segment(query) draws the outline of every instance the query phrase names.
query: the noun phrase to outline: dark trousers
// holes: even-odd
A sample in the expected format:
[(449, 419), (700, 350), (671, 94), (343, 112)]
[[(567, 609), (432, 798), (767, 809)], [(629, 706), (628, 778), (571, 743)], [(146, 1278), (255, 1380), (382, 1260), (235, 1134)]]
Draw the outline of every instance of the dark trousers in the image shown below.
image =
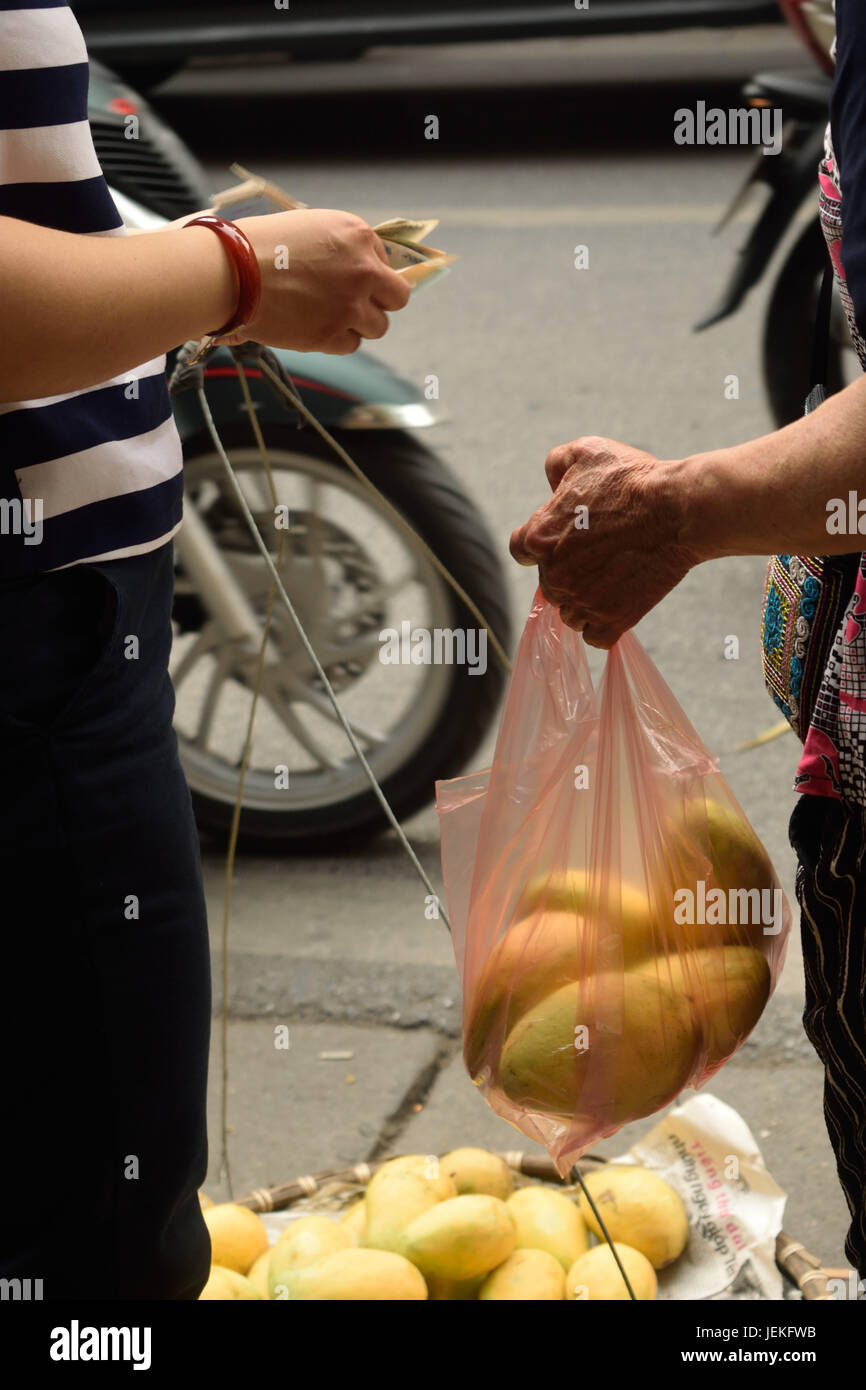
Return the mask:
[(172, 546), (142, 556), (73, 567), (33, 578), (0, 581), (0, 930), (0, 1039), (2, 1043), (3, 1140), (0, 1144), (0, 1277), (41, 1280), (44, 1299), (196, 1299), (207, 1278), (211, 1246), (196, 1197), (207, 1167), (206, 1092), (211, 1001), (209, 951), (197, 835), (172, 727), (174, 697), (167, 670), (171, 638)]
[(806, 990), (804, 1028), (825, 1067), (824, 1112), (839, 1177), (852, 1218), (845, 1246), (846, 1255), (861, 1278), (866, 1278), (866, 814), (860, 809), (824, 796), (801, 795), (790, 820), (789, 838), (798, 858), (796, 892), (800, 907)]

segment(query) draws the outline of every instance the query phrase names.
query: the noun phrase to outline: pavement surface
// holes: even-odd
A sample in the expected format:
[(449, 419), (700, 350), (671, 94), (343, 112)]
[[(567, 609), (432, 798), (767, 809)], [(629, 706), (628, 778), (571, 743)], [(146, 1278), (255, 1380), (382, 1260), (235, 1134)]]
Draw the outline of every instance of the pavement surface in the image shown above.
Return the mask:
[[(194, 68), (167, 83), (154, 99), (207, 162), (214, 188), (228, 185), (232, 158), (273, 177), (309, 205), (348, 207), (373, 221), (397, 213), (440, 216), (439, 243), (461, 257), (451, 276), (416, 300), (373, 351), (418, 384), (435, 371), (448, 421), (427, 438), (459, 474), (502, 544), (518, 632), (532, 600), (533, 576), (507, 561), (507, 536), (545, 499), (544, 456), (553, 445), (589, 432), (613, 436), (672, 459), (770, 431), (760, 371), (760, 332), (770, 281), (763, 283), (736, 317), (701, 337), (690, 331), (721, 289), (745, 230), (742, 218), (717, 238), (711, 229), (750, 165), (749, 150), (684, 150), (672, 144), (673, 112), (688, 99), (736, 101), (737, 85), (757, 68), (799, 64), (801, 51), (782, 29), (737, 32), (382, 52), (347, 67), (267, 63)], [(364, 850), (294, 858), (244, 856), (237, 864), (229, 947), (228, 1028), (230, 1155), (234, 1195), (357, 1160), (471, 1143), (512, 1150), (521, 1138), (486, 1107), (461, 1066), (459, 985), (447, 931), (423, 916), (423, 893), (393, 836), (384, 836)], [(759, 626), (764, 560), (756, 555), (700, 566), (637, 629), (638, 636), (713, 753), (773, 858), (792, 904), (794, 860), (786, 835), (797, 747), (790, 734), (745, 754), (736, 746), (778, 721), (759, 673)], [(777, 1181), (790, 1194), (784, 1226), (828, 1265), (842, 1266), (847, 1214), (821, 1116), (822, 1070), (802, 1032), (802, 969), (796, 920), (780, 985), (752, 1037), (708, 1087), (747, 1120)], [(221, 978), (222, 855), (206, 846), (205, 861), (218, 1004)], [(211, 1196), (229, 1193), (219, 1171), (220, 1031), (215, 1018), (211, 1095)], [(429, 807), (406, 827), (427, 873), (440, 884), (437, 817)], [(602, 1153), (624, 1152), (645, 1121), (598, 1146)], [(438, 112), (442, 137), (434, 146), (422, 138), (424, 116)], [(574, 270), (573, 247), (589, 245), (590, 270)], [(723, 383), (731, 372), (740, 377), (739, 399), (726, 400)], [(725, 639), (739, 636), (740, 660), (724, 659)], [(290, 1047), (277, 1049), (274, 1028), (288, 1026)], [(491, 738), (472, 764), (489, 762)]]

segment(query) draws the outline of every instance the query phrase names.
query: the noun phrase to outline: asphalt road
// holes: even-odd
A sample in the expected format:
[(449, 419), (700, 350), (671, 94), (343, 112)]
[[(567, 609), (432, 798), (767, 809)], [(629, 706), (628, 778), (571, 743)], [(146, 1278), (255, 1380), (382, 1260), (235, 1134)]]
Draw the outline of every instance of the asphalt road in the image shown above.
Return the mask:
[[(782, 29), (384, 52), (347, 67), (261, 63), (192, 69), (166, 84), (155, 100), (207, 162), (214, 188), (228, 185), (233, 158), (273, 178), (307, 204), (348, 207), (373, 222), (394, 214), (439, 216), (438, 243), (460, 256), (451, 276), (417, 297), (373, 351), (418, 384), (435, 372), (448, 422), (428, 435), (477, 500), (505, 556), (517, 630), (529, 609), (534, 577), (507, 560), (508, 536), (547, 496), (543, 462), (549, 448), (582, 434), (609, 435), (671, 458), (744, 440), (770, 430), (759, 364), (759, 337), (768, 286), (762, 286), (733, 320), (699, 337), (691, 328), (717, 297), (744, 233), (742, 220), (716, 238), (712, 227), (747, 170), (751, 153), (741, 149), (683, 149), (673, 143), (673, 111), (698, 99), (736, 105), (737, 84), (758, 69), (799, 64), (801, 51)], [(393, 837), (384, 837), (362, 852), (286, 860), (245, 857), (237, 866), (231, 931), (230, 1007), (235, 1016), (388, 1029), (395, 1043), (420, 1027), (432, 1042), (409, 1070), (432, 1080), (453, 1054), (459, 1027), (459, 988), (447, 931), (423, 917), (423, 894)], [(638, 626), (637, 635), (710, 749), (772, 856), (793, 905), (793, 858), (786, 835), (797, 746), (791, 735), (744, 753), (736, 745), (778, 722), (759, 671), (759, 623), (764, 560), (754, 556), (702, 565)], [(772, 1132), (803, 1239), (808, 1228), (824, 1259), (840, 1263), (846, 1217), (820, 1115), (820, 1071), (800, 1031), (801, 959), (795, 918), (785, 972), (753, 1043), (753, 1070), (743, 1066), (723, 1092), (766, 1138)], [(258, 1111), (254, 1070), (234, 1087), (246, 1123), (245, 1156), (256, 1148), (255, 1127), (292, 1120), (275, 1092)], [(368, 1119), (362, 1150), (368, 1155), (408, 1141), (397, 1122), (412, 1085), (381, 1107), (383, 1124)], [(431, 807), (407, 827), (429, 874), (438, 875), (438, 825)], [(247, 1163), (250, 1179), (280, 1181), (316, 1159), (286, 1138), (280, 1173)], [(216, 948), (222, 913), (222, 857), (206, 851), (205, 868)], [(424, 140), (428, 114), (439, 115), (439, 141)], [(573, 267), (577, 244), (589, 247), (589, 269)], [(739, 400), (725, 399), (725, 379), (739, 376)], [(728, 636), (739, 638), (739, 660), (724, 659)], [(381, 1056), (368, 1065), (384, 1082), (389, 1068)], [(486, 766), (489, 746), (473, 762)]]

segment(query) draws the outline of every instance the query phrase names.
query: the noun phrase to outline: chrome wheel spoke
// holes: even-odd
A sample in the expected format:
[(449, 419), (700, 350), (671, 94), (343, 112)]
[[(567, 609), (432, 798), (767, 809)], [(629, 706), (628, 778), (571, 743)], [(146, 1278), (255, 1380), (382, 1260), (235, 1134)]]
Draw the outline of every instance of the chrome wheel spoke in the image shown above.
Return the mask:
[(194, 746), (202, 751), (206, 751), (208, 737), (211, 730), (218, 701), (226, 678), (230, 673), (231, 663), (223, 659), (216, 661), (202, 702), (196, 731), (193, 741)]
[(417, 570), (413, 568), (409, 572), (404, 571), (394, 578), (385, 582), (379, 581), (373, 589), (361, 595), (355, 608), (348, 611), (344, 616), (350, 621), (355, 619), (374, 607), (384, 606), (405, 588), (417, 582)]
[(321, 743), (297, 715), (293, 707), (296, 702), (280, 682), (275, 682), (267, 678), (263, 681), (262, 694), (273, 714), (299, 744), (314, 760), (320, 768), (338, 769), (341, 761), (334, 757)]
[(319, 479), (312, 475), (308, 475), (308, 481), (305, 491), (305, 505), (308, 527), (308, 561), (316, 577), (317, 581), (324, 589), (327, 583), (327, 576), (324, 559), (321, 519), (322, 508), (321, 501), (322, 488)]
[(212, 624), (207, 624), (193, 641), (181, 659), (171, 673), (171, 679), (176, 691), (180, 685), (200, 659), (208, 654), (212, 648), (218, 644), (218, 637), (214, 632)]
[(251, 510), (261, 525), (260, 517), (273, 515), (273, 501), (266, 471), (263, 466), (260, 471), (246, 470), (238, 474), (244, 494)]
[[(307, 704), (323, 717), (342, 728), (342, 724), (327, 694), (307, 687), (300, 687), (293, 684), (288, 688), (293, 691), (296, 700)], [(351, 718), (343, 711), (348, 725), (359, 741), (371, 746), (382, 746), (386, 741), (386, 735), (356, 719)]]
[[(315, 651), (322, 666), (327, 670), (336, 663), (355, 661), (365, 663), (374, 655), (380, 646), (378, 630), (371, 629), (344, 640), (314, 644)], [(305, 655), (304, 662), (306, 667), (308, 661)]]

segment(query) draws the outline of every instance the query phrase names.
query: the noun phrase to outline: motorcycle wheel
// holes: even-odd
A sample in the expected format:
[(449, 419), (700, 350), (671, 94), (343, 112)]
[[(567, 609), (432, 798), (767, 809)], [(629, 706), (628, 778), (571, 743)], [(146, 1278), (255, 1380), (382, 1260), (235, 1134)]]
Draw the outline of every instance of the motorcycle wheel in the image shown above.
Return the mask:
[[(763, 365), (766, 394), (776, 426), (783, 427), (801, 416), (810, 386), (809, 377), (814, 326), (821, 281), (829, 258), (820, 222), (816, 220), (807, 225), (793, 246), (776, 281), (766, 315), (763, 345)], [(829, 394), (843, 388), (860, 373), (840, 301), (834, 287), (826, 388)]]
[[(392, 809), (401, 821), (432, 800), (435, 781), (456, 775), (479, 746), (497, 711), (506, 675), (488, 642), (486, 673), (472, 675), (468, 664), (382, 665), (379, 633), (409, 620), (412, 629), (477, 629), (478, 624), (414, 542), (313, 431), (272, 424), (263, 426), (279, 504), (289, 509), (281, 578)], [(260, 699), (240, 821), (240, 841), (245, 849), (311, 852), (357, 843), (387, 828), (386, 818), (334, 713), (282, 602), (274, 603), (271, 637), (276, 657)], [(179, 749), (200, 828), (224, 842), (231, 825), (256, 660), (241, 661), (179, 568), (174, 609), (176, 628), (172, 664)], [(412, 436), (394, 430), (335, 434), (373, 483), (410, 523), (477, 604), (507, 652), (511, 636), (506, 591), (498, 552), (475, 507), (442, 461)], [(184, 444), (186, 506), (196, 505), (263, 623), (270, 581), (209, 438), (204, 434)], [(273, 501), (260, 456), (246, 425), (222, 426), (222, 438), (251, 507), (276, 559)]]

